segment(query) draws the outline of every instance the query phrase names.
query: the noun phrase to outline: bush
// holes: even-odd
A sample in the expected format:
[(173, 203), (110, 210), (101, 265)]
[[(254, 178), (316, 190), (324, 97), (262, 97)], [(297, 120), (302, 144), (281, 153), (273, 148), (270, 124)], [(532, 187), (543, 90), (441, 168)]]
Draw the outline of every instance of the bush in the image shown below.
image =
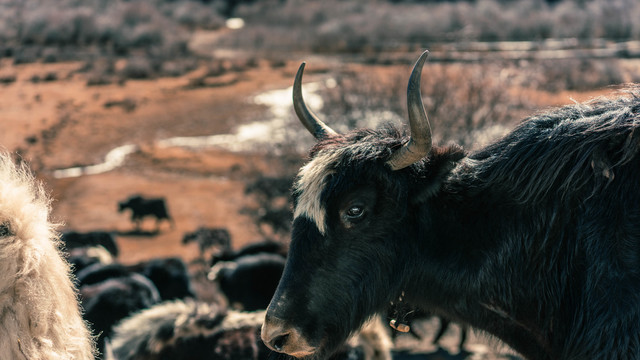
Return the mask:
[[(503, 129), (507, 129), (533, 106), (516, 97), (510, 96), (509, 89), (513, 84), (511, 80), (500, 76), (504, 68), (504, 64), (448, 65), (428, 63), (423, 70), (424, 76), (422, 90), (425, 108), (430, 119), (435, 141), (439, 143), (455, 142), (469, 148), (480, 145), (492, 139), (482, 136), (487, 134), (486, 129), (498, 126)], [(407, 67), (398, 67), (397, 71), (383, 78), (367, 73), (342, 72), (335, 76), (336, 84), (322, 90), (324, 102), (322, 118), (328, 120), (329, 125), (339, 132), (343, 132), (350, 128), (363, 127), (375, 128), (386, 122), (397, 124), (406, 123), (406, 101)], [(332, 124), (330, 119), (339, 119), (339, 123)], [(502, 135), (499, 131), (494, 136)]]
[(528, 72), (531, 78), (537, 82), (536, 86), (546, 91), (555, 92), (567, 90), (574, 91), (583, 91), (603, 88), (609, 86), (623, 84), (626, 80), (625, 74), (620, 66), (619, 61), (614, 59), (601, 60), (585, 59), (560, 59), (562, 60), (542, 61), (531, 65)]
[(374, 50), (393, 49), (403, 45), (417, 44), (422, 47), (431, 42), (542, 40), (555, 37), (587, 39), (602, 38), (617, 40), (640, 39), (640, 22), (636, 21), (640, 16), (640, 2), (633, 0), (565, 0), (553, 6), (542, 0), (515, 0), (511, 1), (491, 0), (416, 3), (410, 2), (394, 4), (385, 1), (365, 2), (330, 0), (319, 2), (293, 0), (285, 2), (263, 1), (251, 6), (238, 7), (237, 14), (245, 19), (247, 26), (242, 30), (229, 33), (221, 39), (221, 45), (268, 50), (278, 49), (313, 50), (319, 52), (358, 52)]
[(70, 44), (79, 45), (85, 45), (94, 42), (96, 38), (96, 31), (93, 19), (95, 16), (93, 10), (87, 7), (71, 8), (61, 8), (49, 3), (26, 13), (22, 30), (20, 41), (25, 44), (56, 45), (66, 45)]
[(161, 76), (177, 77), (185, 74), (188, 72), (196, 69), (198, 64), (196, 60), (186, 58), (188, 59), (179, 59), (167, 61), (163, 62), (161, 66), (160, 73)]
[(41, 48), (36, 46), (25, 46), (17, 49), (13, 55), (13, 60), (14, 64), (24, 64), (37, 62), (41, 55)]
[(177, 2), (173, 8), (166, 10), (169, 16), (179, 24), (194, 29), (198, 28), (209, 29), (217, 29), (223, 27), (225, 24), (225, 19), (214, 9), (210, 6), (197, 2), (188, 1), (184, 2)]
[(15, 82), (17, 78), (15, 74), (11, 73), (0, 73), (0, 84), (7, 85)]
[(158, 69), (154, 63), (147, 57), (136, 56), (128, 59), (125, 65), (119, 74), (121, 78), (126, 79), (149, 79), (154, 77)]
[[(126, 56), (139, 50), (145, 50), (149, 56), (156, 56), (160, 54), (162, 58), (173, 58), (184, 56), (187, 52), (188, 33), (180, 22), (166, 15), (161, 11), (164, 5), (175, 7), (179, 4), (197, 4), (191, 1), (179, 1), (172, 5), (167, 5), (161, 0), (143, 1), (139, 0), (125, 1), (87, 0), (79, 2), (74, 0), (57, 0), (53, 1), (35, 0), (25, 3), (21, 0), (7, 0), (0, 7), (0, 44), (14, 44), (16, 50), (13, 54), (24, 55), (28, 50), (22, 48), (39, 47), (57, 48), (70, 47), (76, 48), (76, 59), (81, 59), (90, 48), (97, 47), (102, 54)], [(214, 7), (202, 5), (189, 6), (182, 5), (186, 9), (181, 13), (186, 17), (189, 9), (193, 10), (198, 22), (196, 26), (205, 25), (212, 28), (220, 24), (221, 20)], [(59, 61), (57, 55), (49, 51), (46, 62)], [(33, 62), (30, 56), (22, 56), (17, 62)]]

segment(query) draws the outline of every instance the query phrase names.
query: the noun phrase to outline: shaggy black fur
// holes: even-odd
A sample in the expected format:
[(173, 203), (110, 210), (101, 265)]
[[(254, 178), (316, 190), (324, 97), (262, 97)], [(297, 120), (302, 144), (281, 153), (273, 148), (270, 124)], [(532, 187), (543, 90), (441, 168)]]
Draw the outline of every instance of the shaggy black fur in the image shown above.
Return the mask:
[(84, 312), (83, 316), (89, 323), (93, 332), (96, 336), (97, 348), (101, 354), (104, 350), (104, 340), (110, 336), (114, 324), (140, 310), (148, 308), (157, 303), (161, 300), (157, 290), (150, 280), (138, 274), (133, 273), (126, 276), (113, 278), (80, 288), (80, 298)]
[(159, 226), (161, 221), (165, 220), (170, 223), (171, 227), (175, 227), (174, 221), (169, 214), (165, 199), (161, 197), (159, 198), (145, 198), (139, 195), (132, 195), (127, 199), (118, 203), (118, 211), (122, 212), (127, 209), (131, 209), (131, 220), (135, 225), (137, 231), (140, 231), (141, 224), (145, 217), (155, 217), (156, 221), (156, 233), (159, 229)]
[[(640, 157), (640, 93), (636, 89), (629, 96), (568, 106), (531, 117), (503, 139), (467, 157), (459, 147), (434, 147), (428, 157), (404, 170), (392, 171), (384, 164), (392, 152), (408, 139), (394, 130), (359, 130), (319, 142), (311, 151), (312, 160), (336, 151), (341, 154), (333, 164), (321, 164), (331, 170), (322, 188), (321, 203), (326, 211), (327, 232), (322, 236), (314, 220), (303, 215), (294, 219), (291, 245), (285, 271), (268, 313), (300, 328), (310, 345), (323, 345), (318, 359), (338, 346), (372, 314), (383, 311), (404, 290), (408, 302), (436, 314), (497, 336), (529, 359), (640, 359)], [(294, 191), (294, 202), (297, 206), (305, 189), (300, 183)], [(352, 216), (354, 207), (364, 210), (361, 216)]]
[(249, 255), (253, 255), (265, 253), (268, 254), (277, 254), (286, 257), (289, 248), (283, 243), (267, 240), (258, 242), (249, 244), (237, 250), (229, 249), (213, 256), (211, 261), (211, 265), (215, 265), (218, 261), (234, 261), (242, 257)]
[(234, 308), (246, 311), (252, 311), (266, 309), (276, 289), (285, 264), (285, 258), (279, 254), (259, 253), (260, 254), (247, 255), (240, 257), (232, 262), (225, 263), (226, 266), (219, 266), (219, 269), (215, 275), (215, 279), (228, 301), (230, 305)]
[(179, 257), (169, 257), (167, 258), (154, 258), (134, 265), (128, 266), (129, 270), (140, 274), (151, 280), (158, 290), (160, 297), (163, 301), (190, 298), (195, 298), (196, 295), (192, 285), (188, 268), (185, 262)]
[(103, 246), (113, 257), (117, 257), (119, 253), (119, 249), (115, 238), (112, 233), (104, 231), (100, 231), (80, 232), (71, 230), (62, 233), (60, 239), (65, 251), (69, 251), (76, 248), (94, 246)]

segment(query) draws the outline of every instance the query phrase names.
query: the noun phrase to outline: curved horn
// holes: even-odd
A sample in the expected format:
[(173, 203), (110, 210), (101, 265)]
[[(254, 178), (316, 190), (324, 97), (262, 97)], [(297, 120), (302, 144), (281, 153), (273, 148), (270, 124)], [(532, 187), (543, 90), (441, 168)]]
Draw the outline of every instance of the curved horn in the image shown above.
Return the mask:
[(303, 73), (305, 65), (304, 61), (300, 66), (296, 75), (293, 87), (293, 106), (298, 117), (302, 123), (316, 139), (321, 140), (333, 135), (337, 135), (337, 133), (320, 120), (320, 119), (306, 107), (302, 94), (301, 86)]
[(423, 104), (420, 89), (420, 79), (423, 66), (429, 54), (428, 50), (425, 50), (415, 64), (410, 77), (407, 90), (407, 98), (409, 123), (411, 134), (410, 140), (404, 145), (393, 153), (387, 163), (393, 170), (399, 170), (412, 164), (428, 155), (431, 149), (432, 145), (431, 131), (429, 123)]

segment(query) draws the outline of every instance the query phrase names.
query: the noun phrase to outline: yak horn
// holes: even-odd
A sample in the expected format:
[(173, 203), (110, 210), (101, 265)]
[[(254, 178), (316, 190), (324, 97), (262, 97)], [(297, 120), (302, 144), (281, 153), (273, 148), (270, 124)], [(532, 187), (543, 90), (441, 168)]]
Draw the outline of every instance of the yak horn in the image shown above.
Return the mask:
[(303, 73), (305, 65), (304, 61), (300, 66), (296, 75), (293, 87), (293, 105), (296, 113), (301, 122), (316, 139), (321, 140), (334, 135), (337, 135), (337, 133), (320, 120), (314, 113), (309, 110), (305, 104), (302, 94), (301, 86)]
[(387, 163), (393, 170), (399, 170), (411, 165), (428, 155), (431, 149), (432, 145), (431, 131), (428, 119), (423, 105), (420, 88), (420, 79), (423, 66), (429, 53), (428, 50), (423, 52), (415, 64), (410, 77), (407, 90), (407, 97), (409, 124), (411, 133), (409, 141), (399, 149), (393, 153)]

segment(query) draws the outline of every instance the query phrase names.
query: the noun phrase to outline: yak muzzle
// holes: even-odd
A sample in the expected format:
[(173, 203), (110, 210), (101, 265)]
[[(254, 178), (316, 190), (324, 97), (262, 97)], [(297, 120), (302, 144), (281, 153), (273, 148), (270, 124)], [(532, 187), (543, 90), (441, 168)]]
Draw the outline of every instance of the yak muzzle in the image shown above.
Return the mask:
[(277, 352), (282, 353), (298, 358), (306, 357), (313, 354), (317, 351), (316, 347), (310, 345), (306, 339), (304, 338), (299, 330), (280, 319), (271, 316), (267, 313), (262, 327), (261, 334), (262, 340), (267, 347)]

